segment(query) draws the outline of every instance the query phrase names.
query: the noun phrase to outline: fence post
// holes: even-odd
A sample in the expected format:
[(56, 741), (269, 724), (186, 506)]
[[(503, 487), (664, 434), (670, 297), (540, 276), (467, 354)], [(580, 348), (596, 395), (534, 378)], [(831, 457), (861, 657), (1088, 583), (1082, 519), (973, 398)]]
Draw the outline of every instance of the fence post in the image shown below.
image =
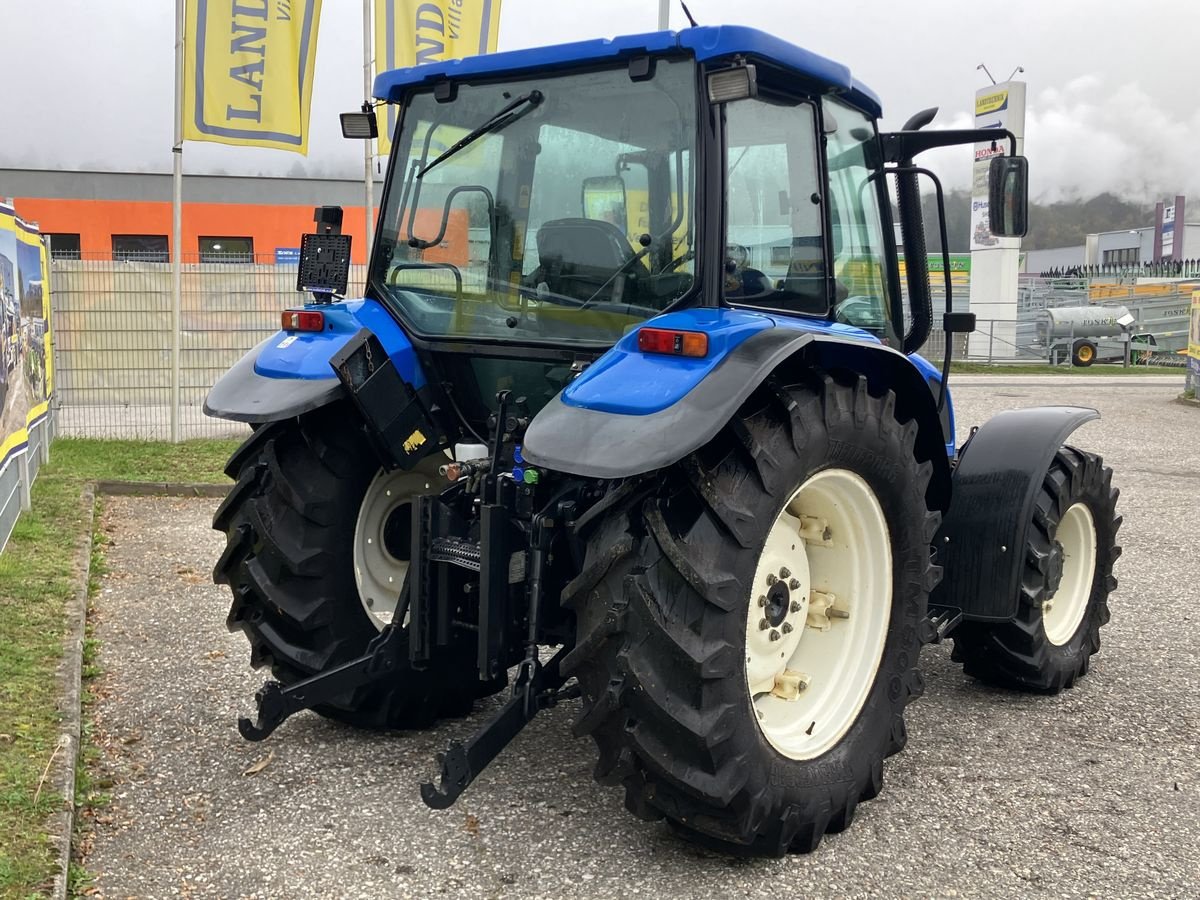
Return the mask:
[(31, 507), (31, 483), (27, 450), (18, 454), (17, 458), (20, 499), (20, 507), (22, 511), (29, 511)]
[(989, 330), (989, 342), (988, 361), (989, 365), (992, 364), (993, 358), (994, 332), (995, 320), (991, 320)]

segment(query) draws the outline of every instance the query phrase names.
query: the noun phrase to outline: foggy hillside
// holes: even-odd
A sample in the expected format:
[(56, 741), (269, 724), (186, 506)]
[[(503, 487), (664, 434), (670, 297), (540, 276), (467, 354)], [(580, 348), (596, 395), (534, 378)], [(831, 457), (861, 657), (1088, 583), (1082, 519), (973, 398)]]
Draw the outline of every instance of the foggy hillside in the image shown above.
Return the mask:
[[(1071, 246), (1083, 246), (1086, 234), (1152, 225), (1155, 201), (1137, 202), (1125, 200), (1107, 192), (1085, 200), (1064, 200), (1048, 203), (1032, 202), (1030, 210), (1030, 232), (1022, 242), (1022, 250), (1035, 250)], [(969, 252), (970, 210), (970, 195), (965, 191), (952, 191), (946, 194), (947, 231), (951, 252)], [(937, 228), (936, 202), (932, 195), (925, 195), (924, 202), (928, 247), (932, 253), (941, 249)]]

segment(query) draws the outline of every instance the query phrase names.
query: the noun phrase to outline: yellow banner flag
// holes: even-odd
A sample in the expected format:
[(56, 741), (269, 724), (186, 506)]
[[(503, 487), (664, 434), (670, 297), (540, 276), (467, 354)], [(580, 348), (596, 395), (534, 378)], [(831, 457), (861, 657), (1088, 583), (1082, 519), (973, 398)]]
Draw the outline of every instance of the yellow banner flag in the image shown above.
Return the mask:
[[(375, 0), (375, 55), (377, 72), (495, 52), (497, 47), (501, 0)], [(390, 154), (392, 134), (395, 128), (397, 107), (388, 104), (379, 111), (379, 154)]]
[(183, 127), (184, 139), (280, 149), (307, 154), (308, 128), (321, 0), (186, 0)]

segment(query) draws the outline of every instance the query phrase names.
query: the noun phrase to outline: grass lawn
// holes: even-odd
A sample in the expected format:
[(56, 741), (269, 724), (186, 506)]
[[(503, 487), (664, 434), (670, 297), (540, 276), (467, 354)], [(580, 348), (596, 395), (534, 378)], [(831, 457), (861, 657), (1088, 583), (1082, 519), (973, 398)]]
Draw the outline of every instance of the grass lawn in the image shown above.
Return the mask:
[(75, 589), (76, 547), (88, 528), (91, 512), (81, 502), (81, 491), (88, 481), (104, 479), (156, 482), (224, 482), (222, 467), (238, 441), (196, 441), (179, 444), (73, 439), (59, 439), (53, 444), (50, 464), (43, 466), (32, 490), (32, 510), (21, 515), (6, 549), (0, 555), (0, 898), (23, 898), (42, 892), (54, 873), (55, 859), (42, 829), (59, 801), (45, 785), (35, 803), (39, 783), (57, 743), (58, 727), (56, 670), (62, 656), (64, 605)]
[(1183, 377), (1185, 369), (1155, 366), (1132, 366), (1125, 368), (1120, 365), (1094, 365), (1090, 367), (1058, 366), (1031, 364), (993, 364), (951, 361), (951, 374), (1041, 375), (1060, 375), (1065, 377), (1082, 376), (1168, 376)]

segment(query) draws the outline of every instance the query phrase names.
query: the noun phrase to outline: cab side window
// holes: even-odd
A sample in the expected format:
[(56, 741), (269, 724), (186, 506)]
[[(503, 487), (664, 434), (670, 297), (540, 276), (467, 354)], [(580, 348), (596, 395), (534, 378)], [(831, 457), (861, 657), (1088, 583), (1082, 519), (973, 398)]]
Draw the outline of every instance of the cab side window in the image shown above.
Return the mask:
[(834, 274), (836, 290), (834, 317), (839, 321), (868, 330), (885, 339), (894, 338), (890, 314), (891, 306), (880, 202), (880, 179), (873, 178), (872, 158), (876, 139), (875, 122), (861, 112), (836, 100), (828, 99), (825, 103), (824, 118), (829, 185), (828, 189)]
[(726, 105), (727, 226), (724, 283), (726, 299), (733, 304), (768, 308), (798, 314), (827, 316), (830, 302), (826, 274), (815, 106), (807, 102), (782, 104), (762, 99), (750, 99)]

